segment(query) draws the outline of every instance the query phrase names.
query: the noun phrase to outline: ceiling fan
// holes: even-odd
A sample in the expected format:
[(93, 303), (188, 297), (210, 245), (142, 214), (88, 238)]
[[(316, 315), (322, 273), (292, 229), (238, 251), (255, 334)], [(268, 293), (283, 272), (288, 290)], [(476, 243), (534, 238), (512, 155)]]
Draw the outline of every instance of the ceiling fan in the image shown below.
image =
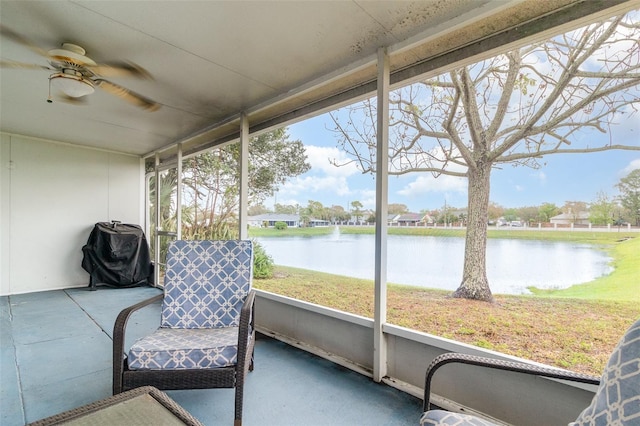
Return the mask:
[[(42, 69), (53, 72), (49, 77), (49, 84), (64, 94), (63, 100), (73, 103), (81, 103), (83, 97), (93, 93), (97, 87), (105, 91), (148, 111), (155, 111), (159, 109), (161, 104), (108, 80), (102, 77), (129, 77), (150, 79), (151, 75), (147, 71), (135, 64), (128, 62), (118, 62), (99, 64), (87, 56), (85, 50), (81, 46), (70, 43), (63, 43), (60, 48), (47, 51), (37, 46), (7, 27), (0, 25), (0, 34), (5, 37), (25, 46), (31, 50), (47, 59), (49, 66), (31, 64), (8, 60), (0, 60), (0, 67), (7, 68)], [(50, 93), (47, 102), (53, 102)]]

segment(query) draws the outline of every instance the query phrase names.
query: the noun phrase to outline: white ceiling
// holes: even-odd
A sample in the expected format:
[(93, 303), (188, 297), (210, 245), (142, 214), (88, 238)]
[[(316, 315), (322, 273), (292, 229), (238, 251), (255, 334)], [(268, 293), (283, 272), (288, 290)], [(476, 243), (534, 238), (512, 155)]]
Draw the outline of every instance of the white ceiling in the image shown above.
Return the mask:
[[(58, 47), (65, 41), (81, 45), (96, 63), (128, 59), (152, 73), (153, 80), (114, 78), (108, 79), (163, 104), (157, 112), (147, 112), (98, 89), (82, 107), (61, 102), (47, 103), (49, 71), (43, 70), (19, 69), (0, 69), (0, 130), (7, 132), (143, 155), (218, 127), (216, 123), (235, 123), (239, 113), (246, 111), (251, 125), (293, 112), (320, 100), (359, 86), (375, 78), (375, 60), (378, 47), (389, 47), (392, 70), (405, 69), (423, 60), (473, 42), (548, 13), (564, 5), (575, 6), (578, 0), (560, 0), (545, 2), (529, 0), (305, 1), (1, 1), (0, 6), (1, 23), (46, 50)], [(1, 59), (46, 65), (46, 59), (21, 45), (5, 37), (0, 40)], [(200, 135), (199, 144), (216, 137), (215, 132)], [(608, 2), (627, 6), (636, 0)]]

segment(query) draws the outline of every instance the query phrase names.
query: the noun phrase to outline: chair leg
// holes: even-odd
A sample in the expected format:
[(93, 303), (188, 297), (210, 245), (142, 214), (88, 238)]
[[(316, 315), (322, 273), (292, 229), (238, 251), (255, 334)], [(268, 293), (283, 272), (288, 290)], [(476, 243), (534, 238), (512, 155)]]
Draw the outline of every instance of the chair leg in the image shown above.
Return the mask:
[(240, 377), (240, 379), (236, 383), (235, 395), (234, 426), (238, 426), (242, 424), (243, 399), (243, 393), (244, 377)]

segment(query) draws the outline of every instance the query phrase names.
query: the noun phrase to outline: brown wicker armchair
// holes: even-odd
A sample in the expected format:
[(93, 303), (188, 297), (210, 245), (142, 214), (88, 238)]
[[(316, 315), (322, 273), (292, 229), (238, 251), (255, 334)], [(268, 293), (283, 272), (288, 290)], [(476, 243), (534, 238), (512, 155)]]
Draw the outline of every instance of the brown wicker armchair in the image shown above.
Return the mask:
[(426, 372), (423, 405), (423, 414), (420, 420), (420, 425), (424, 426), (428, 425), (489, 426), (495, 423), (470, 415), (450, 412), (432, 408), (430, 403), (432, 378), (439, 368), (450, 363), (461, 363), (486, 368), (509, 371), (590, 384), (599, 385), (591, 403), (570, 426), (595, 425), (640, 425), (640, 366), (640, 318), (628, 329), (614, 350), (600, 378), (578, 373), (517, 362), (507, 361), (457, 353), (445, 353), (435, 358), (428, 367)]
[[(174, 241), (169, 245), (164, 293), (127, 308), (120, 312), (114, 326), (113, 351), (113, 393), (116, 394), (133, 388), (150, 385), (163, 390), (225, 388), (235, 388), (235, 426), (242, 423), (243, 393), (246, 374), (253, 369), (253, 357), (255, 340), (254, 317), (255, 294), (251, 289), (253, 258), (251, 241)], [(161, 327), (151, 335), (137, 340), (126, 354), (124, 346), (126, 323), (133, 312), (162, 299)]]

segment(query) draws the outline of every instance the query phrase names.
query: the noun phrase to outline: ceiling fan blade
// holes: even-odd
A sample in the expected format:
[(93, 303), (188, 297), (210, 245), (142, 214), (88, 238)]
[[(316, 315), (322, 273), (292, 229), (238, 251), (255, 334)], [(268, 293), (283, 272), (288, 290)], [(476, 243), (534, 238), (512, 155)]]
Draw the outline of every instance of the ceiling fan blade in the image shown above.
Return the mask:
[(125, 61), (117, 62), (105, 63), (94, 65), (88, 65), (84, 67), (92, 72), (97, 76), (112, 77), (130, 77), (146, 79), (152, 79), (151, 74), (143, 68), (134, 63)]
[(119, 85), (102, 79), (95, 79), (92, 80), (94, 84), (102, 89), (131, 103), (141, 108), (151, 111), (156, 111), (162, 105), (154, 101)]
[(28, 48), (34, 52), (46, 58), (50, 57), (47, 51), (41, 48), (34, 43), (14, 31), (3, 25), (0, 25), (0, 35), (7, 38)]
[(56, 71), (55, 69), (45, 66), (35, 64), (31, 64), (14, 61), (8, 60), (0, 60), (0, 67), (3, 68), (26, 69), (41, 69), (51, 71)]

